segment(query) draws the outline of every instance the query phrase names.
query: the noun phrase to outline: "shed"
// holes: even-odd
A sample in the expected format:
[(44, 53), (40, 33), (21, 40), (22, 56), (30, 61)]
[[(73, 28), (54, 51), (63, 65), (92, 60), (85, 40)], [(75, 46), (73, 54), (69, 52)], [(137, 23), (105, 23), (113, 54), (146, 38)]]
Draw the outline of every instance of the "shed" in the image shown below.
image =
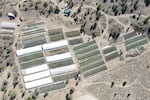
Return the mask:
[(72, 57), (71, 56), (70, 52), (66, 52), (66, 53), (59, 54), (51, 56), (46, 57), (47, 62), (50, 62), (64, 59), (68, 58)]
[(50, 69), (50, 71), (51, 75), (55, 75), (62, 74), (70, 72), (76, 71), (77, 69), (75, 64), (71, 64), (73, 65), (70, 65), (58, 68), (52, 69)]

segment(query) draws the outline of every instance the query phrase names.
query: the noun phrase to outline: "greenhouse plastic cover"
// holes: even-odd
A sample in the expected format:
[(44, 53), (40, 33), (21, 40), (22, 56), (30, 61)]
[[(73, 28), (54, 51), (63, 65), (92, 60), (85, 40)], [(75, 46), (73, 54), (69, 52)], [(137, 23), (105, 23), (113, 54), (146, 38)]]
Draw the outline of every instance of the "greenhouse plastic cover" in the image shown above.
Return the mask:
[(71, 65), (62, 67), (53, 69), (50, 69), (51, 75), (54, 75), (61, 74), (69, 72), (76, 71), (77, 69), (75, 64), (73, 64)]
[(15, 30), (6, 29), (2, 29), (1, 28), (0, 33), (13, 33), (14, 31)]
[(70, 52), (66, 52), (68, 53), (64, 53), (56, 55), (46, 57), (47, 62), (50, 62), (60, 60), (67, 58), (70, 58), (71, 56)]
[(26, 82), (35, 80), (39, 79), (50, 76), (50, 74), (49, 70), (45, 70), (47, 71), (44, 71), (32, 74), (24, 76), (24, 81)]
[(53, 83), (53, 81), (51, 77), (46, 77), (48, 78), (45, 78), (33, 81), (25, 83), (25, 85), (26, 89), (30, 89), (36, 87), (48, 84)]
[(48, 64), (44, 64), (42, 65), (36, 66), (31, 68), (23, 69), (21, 70), (23, 75), (25, 75), (35, 73), (40, 71), (47, 70), (49, 69), (47, 65)]
[(16, 23), (5, 22), (1, 22), (1, 26), (2, 28), (6, 28), (15, 29), (16, 27)]
[(66, 40), (62, 40), (60, 41), (51, 43), (42, 45), (42, 48), (45, 50), (53, 49), (56, 48), (66, 46), (68, 45), (68, 41)]
[(16, 54), (17, 52), (17, 56), (20, 56), (28, 54), (35, 52), (42, 51), (42, 47), (40, 46), (36, 46), (28, 48), (17, 50)]

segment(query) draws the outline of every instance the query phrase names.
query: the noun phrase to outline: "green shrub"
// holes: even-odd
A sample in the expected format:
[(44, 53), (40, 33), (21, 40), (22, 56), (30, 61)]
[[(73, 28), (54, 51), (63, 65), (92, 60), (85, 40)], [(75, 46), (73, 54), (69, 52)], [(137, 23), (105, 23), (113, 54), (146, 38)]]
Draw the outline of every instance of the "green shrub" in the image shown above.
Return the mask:
[(75, 88), (73, 86), (70, 90), (70, 94), (73, 94), (75, 90)]

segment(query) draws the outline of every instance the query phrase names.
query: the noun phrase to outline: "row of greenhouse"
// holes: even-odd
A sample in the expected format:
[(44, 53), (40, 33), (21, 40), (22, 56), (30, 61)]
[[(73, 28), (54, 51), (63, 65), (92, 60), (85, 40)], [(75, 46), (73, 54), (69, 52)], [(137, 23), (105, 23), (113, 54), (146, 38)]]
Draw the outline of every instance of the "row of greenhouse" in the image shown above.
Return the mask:
[[(74, 78), (77, 73), (77, 69), (76, 64), (73, 63), (72, 57), (70, 52), (69, 51), (67, 52), (52, 55), (48, 56), (45, 56), (45, 52), (60, 49), (66, 46), (68, 46), (68, 44), (67, 40), (63, 40), (55, 42), (54, 42), (41, 45), (33, 47), (17, 50), (16, 54), (17, 54), (21, 66), (21, 70), (23, 77), (26, 89), (30, 89), (38, 87), (43, 87), (49, 85), (57, 85), (57, 83), (62, 82), (62, 83), (66, 80)], [(70, 77), (67, 76), (69, 75)]]

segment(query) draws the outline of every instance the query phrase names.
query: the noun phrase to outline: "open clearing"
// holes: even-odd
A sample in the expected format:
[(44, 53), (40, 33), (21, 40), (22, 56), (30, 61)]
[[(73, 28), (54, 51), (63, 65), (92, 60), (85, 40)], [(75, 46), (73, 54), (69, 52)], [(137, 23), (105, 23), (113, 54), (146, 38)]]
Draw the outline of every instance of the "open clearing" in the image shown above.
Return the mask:
[(83, 95), (83, 96), (75, 98), (74, 100), (98, 100), (96, 98), (90, 95)]

